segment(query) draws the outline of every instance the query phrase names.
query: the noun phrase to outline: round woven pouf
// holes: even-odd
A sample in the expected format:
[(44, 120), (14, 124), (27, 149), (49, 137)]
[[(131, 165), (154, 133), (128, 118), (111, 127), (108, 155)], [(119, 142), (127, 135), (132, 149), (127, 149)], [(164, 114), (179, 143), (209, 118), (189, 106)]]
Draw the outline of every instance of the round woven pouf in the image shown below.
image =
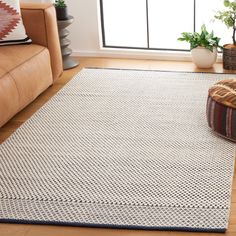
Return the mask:
[(212, 129), (214, 131), (218, 134), (226, 138), (236, 142), (236, 79), (227, 79), (219, 82), (214, 85), (209, 89), (207, 105), (207, 116), (208, 124)]

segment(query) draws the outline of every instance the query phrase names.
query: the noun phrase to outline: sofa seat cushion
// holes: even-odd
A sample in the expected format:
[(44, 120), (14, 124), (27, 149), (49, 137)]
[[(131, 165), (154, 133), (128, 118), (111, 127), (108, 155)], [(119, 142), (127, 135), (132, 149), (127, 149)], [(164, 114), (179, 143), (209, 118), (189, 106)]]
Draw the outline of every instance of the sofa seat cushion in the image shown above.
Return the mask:
[(50, 62), (50, 57), (48, 49), (42, 46), (32, 44), (30, 45), (18, 45), (6, 46), (0, 47), (0, 106), (0, 110), (5, 112), (1, 114), (0, 125), (1, 126), (15, 114), (22, 109), (36, 98), (40, 94), (53, 83), (52, 72)]
[(40, 54), (44, 49), (45, 51), (45, 47), (39, 45), (33, 44), (29, 45), (18, 45), (4, 46), (0, 48), (0, 59), (1, 57), (0, 68), (2, 69), (6, 72), (8, 72), (29, 60), (38, 54)]

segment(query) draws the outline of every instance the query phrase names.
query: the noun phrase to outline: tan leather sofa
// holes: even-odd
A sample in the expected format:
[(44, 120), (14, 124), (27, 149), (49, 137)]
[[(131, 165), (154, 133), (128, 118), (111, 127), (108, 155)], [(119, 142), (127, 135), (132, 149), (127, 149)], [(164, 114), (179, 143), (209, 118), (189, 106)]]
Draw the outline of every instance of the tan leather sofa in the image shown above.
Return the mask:
[(21, 4), (22, 17), (28, 36), (32, 39), (33, 43), (29, 45), (21, 45), (1, 46), (0, 49), (0, 127), (4, 125), (7, 121), (31, 102), (41, 93), (51, 85), (61, 74), (63, 70), (60, 46), (59, 41), (55, 10), (54, 6), (47, 4), (28, 4)]

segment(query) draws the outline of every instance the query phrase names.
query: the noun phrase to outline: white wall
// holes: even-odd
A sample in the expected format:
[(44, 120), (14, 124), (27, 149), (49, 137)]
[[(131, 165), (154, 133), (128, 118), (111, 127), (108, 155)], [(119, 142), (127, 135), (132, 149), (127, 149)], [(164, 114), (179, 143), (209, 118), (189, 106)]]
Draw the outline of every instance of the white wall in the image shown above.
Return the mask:
[(20, 0), (20, 2), (30, 3), (31, 2), (42, 3), (40, 2), (45, 3), (53, 3), (56, 1), (52, 0)]
[(74, 21), (71, 26), (67, 27), (70, 31), (70, 35), (69, 37), (71, 41), (71, 47), (75, 53), (76, 52), (86, 54), (95, 53), (99, 52), (100, 48), (99, 37), (99, 32), (100, 26), (98, 20), (98, 0), (66, 0), (68, 7), (69, 13), (74, 17)]

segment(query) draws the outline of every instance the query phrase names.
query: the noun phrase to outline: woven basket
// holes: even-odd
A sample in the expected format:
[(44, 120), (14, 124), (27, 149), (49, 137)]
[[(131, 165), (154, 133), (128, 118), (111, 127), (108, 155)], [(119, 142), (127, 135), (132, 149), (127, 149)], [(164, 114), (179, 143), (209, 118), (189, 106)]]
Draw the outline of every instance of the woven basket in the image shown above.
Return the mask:
[(225, 69), (232, 70), (236, 70), (236, 48), (227, 48), (225, 47), (229, 44), (225, 44), (227, 45), (224, 45), (223, 50), (223, 68)]

